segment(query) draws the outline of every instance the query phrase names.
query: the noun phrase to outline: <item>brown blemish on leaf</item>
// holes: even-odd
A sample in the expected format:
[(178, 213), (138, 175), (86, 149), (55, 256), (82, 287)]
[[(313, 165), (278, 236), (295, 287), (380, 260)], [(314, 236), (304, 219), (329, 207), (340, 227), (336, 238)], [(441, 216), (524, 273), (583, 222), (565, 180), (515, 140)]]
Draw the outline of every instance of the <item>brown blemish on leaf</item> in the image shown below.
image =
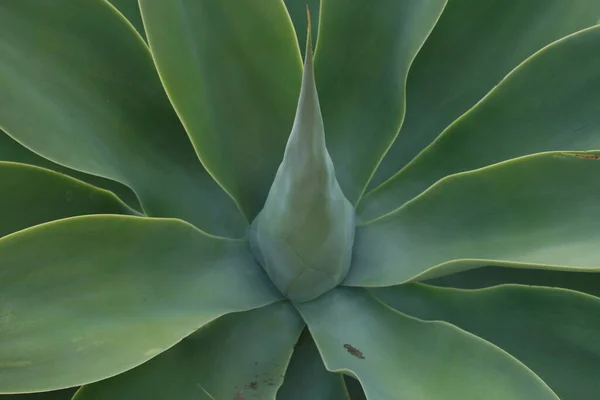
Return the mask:
[(575, 154), (575, 157), (585, 159), (600, 159), (600, 155), (592, 154)]
[(255, 390), (257, 390), (258, 386), (258, 382), (254, 381), (246, 385), (245, 388)]
[(352, 355), (360, 359), (365, 359), (365, 358), (362, 352), (357, 349), (349, 344), (344, 344), (343, 347)]
[(240, 393), (238, 392), (234, 398), (232, 399), (235, 400), (246, 400), (244, 396)]

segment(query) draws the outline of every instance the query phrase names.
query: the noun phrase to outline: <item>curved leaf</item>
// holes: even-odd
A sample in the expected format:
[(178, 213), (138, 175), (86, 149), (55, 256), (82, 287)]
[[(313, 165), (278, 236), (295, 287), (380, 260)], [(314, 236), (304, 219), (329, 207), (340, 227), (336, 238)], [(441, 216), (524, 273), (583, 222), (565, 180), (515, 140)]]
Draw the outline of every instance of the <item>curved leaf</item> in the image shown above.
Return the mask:
[(325, 369), (323, 362), (311, 336), (307, 329), (305, 330), (298, 341), (294, 348), (294, 352), (289, 365), (285, 373), (285, 377), (282, 385), (277, 393), (277, 399), (284, 400), (304, 400), (308, 399), (329, 400), (350, 400), (344, 382), (343, 375), (329, 372)]
[(143, 24), (138, 3), (138, 0), (107, 0), (120, 11), (123, 15), (136, 29), (141, 36), (145, 39), (145, 33)]
[(474, 169), (528, 154), (551, 151), (563, 151), (600, 150), (600, 114), (597, 107), (600, 102), (600, 67), (600, 26), (584, 30), (552, 44), (530, 58), (514, 70), (477, 105), (451, 125), (435, 141), (407, 166), (390, 180), (363, 198), (358, 210), (359, 216), (365, 223), (392, 211), (420, 193), (438, 180), (451, 174)]
[(362, 387), (359, 381), (353, 377), (348, 375), (344, 375), (344, 381), (350, 400), (367, 400), (366, 396)]
[(245, 1), (231, 0), (174, 0), (170, 1), (140, 0), (141, 10), (151, 49), (166, 90), (190, 136), (197, 152), (209, 172), (236, 201), (248, 219), (252, 220), (262, 207), (282, 156), (286, 141), (291, 130), (299, 91), (302, 66), (292, 25), (282, 0)]
[(84, 216), (52, 222), (15, 233), (0, 239), (0, 344), (0, 393), (7, 393), (48, 390), (78, 385), (109, 377), (134, 367), (166, 350), (198, 328), (223, 314), (255, 308), (275, 302), (281, 297), (251, 255), (245, 241), (227, 240), (209, 236), (182, 221), (119, 216)]
[(600, 272), (600, 201), (600, 153), (563, 153), (542, 154), (524, 157), (481, 169), (447, 177), (410, 202), (391, 214), (357, 229), (352, 265), (344, 284), (352, 286), (389, 286), (412, 280), (423, 280), (484, 266), (499, 266), (596, 272)]
[(141, 208), (135, 194), (127, 187), (115, 181), (84, 173), (64, 167), (46, 159), (29, 150), (14, 140), (9, 136), (0, 130), (0, 161), (14, 162), (32, 165), (55, 171), (75, 178), (100, 188), (113, 192), (131, 207), (139, 211)]
[(307, 7), (310, 12), (311, 22), (311, 30), (312, 42), (313, 48), (317, 39), (319, 18), (320, 12), (321, 0), (284, 0), (288, 12), (293, 22), (301, 54), (305, 56), (306, 50), (306, 35), (308, 27), (307, 12)]
[(71, 400), (77, 389), (73, 388), (72, 389), (68, 389), (57, 391), (38, 393), (25, 394), (15, 395), (0, 395), (0, 400)]
[(495, 344), (523, 362), (544, 380), (562, 400), (593, 399), (600, 391), (600, 342), (597, 337), (600, 330), (600, 299), (569, 290), (511, 285), (479, 290), (444, 289), (420, 284), (411, 284), (372, 290), (375, 296), (399, 311), (421, 319), (447, 321)]
[(92, 214), (133, 214), (134, 212), (118, 199), (114, 194), (97, 188), (61, 174), (45, 169), (23, 164), (0, 162), (0, 238), (6, 235), (35, 225), (54, 220), (74, 216)]
[(437, 286), (467, 289), (477, 289), (484, 288), (506, 284), (517, 284), (535, 286), (556, 287), (568, 289), (585, 293), (600, 297), (600, 273), (594, 272), (574, 272), (555, 270), (525, 269), (521, 269), (497, 267), (484, 267), (441, 277), (423, 282), (432, 285)]
[(174, 347), (139, 367), (113, 378), (83, 387), (73, 400), (176, 399), (180, 400), (215, 399), (272, 399), (280, 385), (294, 345), (304, 325), (296, 310), (287, 302), (280, 302), (260, 309), (226, 315), (189, 336)]
[(550, 389), (533, 373), (517, 360), (490, 343), (446, 323), (420, 321), (397, 312), (377, 301), (362, 289), (336, 288), (314, 301), (297, 305), (309, 328), (325, 362), (326, 367), (331, 371), (349, 371), (360, 380), (369, 400), (407, 399), (416, 400), (449, 398), (467, 400), (488, 399), (492, 400), (519, 399), (527, 400), (558, 399)]
[(119, 181), (132, 188), (138, 196), (144, 209), (149, 215), (181, 218), (219, 235), (242, 236), (247, 226), (235, 205), (203, 169), (161, 85), (148, 49), (141, 38), (114, 8), (103, 0), (22, 0), (0, 2), (0, 126), (17, 141), (44, 157), (73, 169)]
[(517, 0), (450, 0), (439, 21), (411, 66), (407, 86), (407, 106), (406, 117), (400, 132), (370, 184), (374, 187), (396, 173), (429, 144), (449, 125), (475, 104), (511, 70), (535, 52), (552, 42), (574, 32), (597, 24), (600, 17), (600, 2), (585, 0), (560, 0), (528, 1)]
[(374, 0), (370, 1), (322, 0), (319, 30), (315, 59), (315, 72), (327, 138), (328, 147), (336, 168), (337, 177), (346, 196), (354, 205), (362, 194), (381, 159), (397, 134), (404, 115), (405, 86), (408, 69), (446, 4), (446, 0)]

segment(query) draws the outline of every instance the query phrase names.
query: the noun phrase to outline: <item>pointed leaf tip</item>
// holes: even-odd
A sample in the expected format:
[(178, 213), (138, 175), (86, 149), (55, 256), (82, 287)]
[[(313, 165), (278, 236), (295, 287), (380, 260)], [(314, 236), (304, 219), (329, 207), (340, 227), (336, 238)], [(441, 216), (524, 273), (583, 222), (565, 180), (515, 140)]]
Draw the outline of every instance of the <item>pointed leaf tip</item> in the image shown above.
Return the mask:
[(354, 238), (354, 209), (343, 193), (337, 181), (332, 161), (326, 148), (323, 122), (314, 78), (312, 52), (309, 27), (306, 57), (301, 89), (294, 124), (286, 148), (283, 160), (278, 170), (264, 207), (252, 224), (250, 232), (250, 242), (254, 252), (273, 282), (285, 296), (294, 301), (309, 301), (338, 285), (345, 278), (350, 265), (351, 251)]

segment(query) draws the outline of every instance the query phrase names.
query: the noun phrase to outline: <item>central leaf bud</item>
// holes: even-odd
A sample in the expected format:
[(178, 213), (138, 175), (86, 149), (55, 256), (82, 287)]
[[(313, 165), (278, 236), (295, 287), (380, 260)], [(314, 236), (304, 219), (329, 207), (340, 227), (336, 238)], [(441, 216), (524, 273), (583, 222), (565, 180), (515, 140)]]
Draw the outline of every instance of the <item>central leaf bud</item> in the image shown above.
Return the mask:
[(301, 90), (295, 119), (282, 162), (277, 172), (263, 209), (252, 223), (249, 236), (253, 253), (273, 282), (283, 294), (292, 301), (303, 302), (311, 300), (339, 285), (349, 271), (355, 227), (355, 214), (353, 206), (345, 197), (337, 181), (333, 164), (326, 147), (323, 122), (314, 78), (312, 49), (309, 24), (307, 46)]

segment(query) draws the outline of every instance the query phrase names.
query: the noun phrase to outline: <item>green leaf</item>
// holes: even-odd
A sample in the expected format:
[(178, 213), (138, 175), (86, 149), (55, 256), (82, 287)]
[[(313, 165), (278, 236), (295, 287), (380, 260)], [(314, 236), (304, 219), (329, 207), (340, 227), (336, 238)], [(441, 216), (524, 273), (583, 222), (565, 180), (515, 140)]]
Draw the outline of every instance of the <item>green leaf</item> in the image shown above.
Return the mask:
[(0, 130), (0, 161), (7, 161), (28, 164), (52, 170), (78, 179), (100, 188), (113, 192), (131, 207), (139, 211), (141, 208), (135, 194), (127, 187), (117, 182), (92, 175), (79, 172), (52, 162), (40, 156), (21, 145), (6, 134)]
[(40, 393), (23, 394), (17, 395), (0, 395), (0, 400), (71, 400), (77, 389), (73, 388), (59, 391), (46, 392)]
[(396, 173), (437, 137), (444, 129), (475, 104), (511, 70), (535, 52), (552, 42), (581, 29), (596, 25), (600, 17), (600, 2), (585, 0), (555, 0), (533, 1), (511, 0), (455, 0), (450, 2), (411, 67), (407, 84), (406, 117), (399, 135), (377, 171), (370, 185), (374, 187)]
[(18, 163), (0, 162), (0, 238), (8, 234), (42, 223), (73, 216), (92, 214), (132, 214), (135, 212), (130, 209), (113, 194), (69, 177), (46, 169)]
[(520, 269), (497, 267), (485, 267), (445, 276), (424, 282), (431, 285), (467, 289), (477, 289), (507, 284), (517, 284), (535, 286), (556, 287), (574, 290), (600, 297), (600, 273), (590, 272), (574, 272), (555, 270)]
[(329, 372), (325, 369), (320, 355), (308, 330), (305, 330), (296, 344), (292, 358), (285, 374), (283, 384), (277, 393), (277, 399), (284, 400), (304, 400), (308, 399), (329, 400), (350, 400), (344, 382), (343, 375)]
[(251, 255), (246, 241), (226, 240), (210, 236), (179, 220), (141, 218), (121, 216), (84, 216), (52, 222), (0, 238), (0, 344), (0, 393), (50, 390), (78, 385), (106, 378), (135, 367), (169, 348), (201, 326), (224, 314), (263, 306), (279, 300), (280, 296)]
[(346, 196), (354, 205), (360, 198), (377, 166), (398, 133), (404, 114), (405, 85), (409, 67), (421, 46), (430, 32), (446, 4), (446, 0), (384, 0), (368, 1), (322, 0), (319, 30), (315, 59), (315, 75), (320, 96), (328, 147), (335, 165), (338, 179)]
[(204, 327), (161, 355), (134, 369), (116, 377), (83, 387), (77, 394), (74, 400), (175, 399), (179, 400), (216, 399), (273, 399), (281, 383), (295, 343), (304, 325), (296, 310), (287, 302), (280, 302), (269, 306), (246, 312), (227, 315)]
[(357, 229), (352, 266), (344, 284), (352, 286), (390, 286), (412, 280), (428, 279), (478, 267), (490, 266), (596, 272), (600, 272), (600, 221), (597, 217), (600, 213), (600, 153), (575, 153), (561, 152), (528, 156), (484, 168), (447, 177), (396, 211)]
[(313, 48), (317, 39), (321, 0), (284, 0), (287, 9), (291, 19), (292, 19), (296, 33), (301, 54), (306, 54), (306, 35), (308, 26), (307, 15), (307, 8), (309, 9), (311, 18), (311, 32)]
[(170, 1), (140, 0), (142, 14), (152, 52), (170, 98), (191, 138), (197, 153), (209, 172), (236, 201), (248, 220), (252, 220), (262, 207), (278, 166), (294, 119), (294, 112), (298, 96), (302, 66), (291, 21), (281, 0), (246, 1), (232, 0), (174, 0)]
[(514, 70), (476, 106), (451, 125), (425, 150), (393, 178), (363, 198), (358, 210), (360, 219), (365, 222), (372, 220), (392, 211), (416, 196), (438, 180), (448, 175), (485, 166), (529, 154), (552, 151), (600, 150), (600, 114), (597, 107), (600, 102), (600, 91), (596, 89), (600, 84), (600, 26), (571, 35), (541, 50)]
[(493, 345), (481, 339), (444, 322), (426, 322), (415, 319), (395, 311), (376, 300), (363, 289), (347, 288), (337, 288), (313, 301), (296, 305), (305, 319), (329, 371), (348, 371), (360, 380), (369, 400), (408, 399), (430, 399), (493, 400), (520, 399), (527, 400), (558, 399), (550, 389), (532, 372), (517, 360)]
[(366, 396), (362, 387), (359, 381), (353, 377), (344, 374), (344, 380), (346, 387), (350, 400), (367, 400)]
[(0, 126), (15, 139), (42, 156), (67, 167), (118, 181), (132, 188), (139, 198), (145, 212), (152, 216), (182, 218), (217, 235), (242, 236), (248, 227), (235, 205), (203, 169), (180, 122), (171, 106), (158, 77), (149, 50), (141, 38), (114, 8), (103, 0), (0, 1)]
[(138, 0), (108, 0), (111, 4), (117, 8), (120, 12), (135, 28), (141, 36), (145, 39), (145, 33), (143, 24), (138, 3)]
[(399, 311), (421, 319), (446, 321), (487, 340), (505, 350), (528, 366), (553, 389), (562, 400), (593, 399), (600, 391), (600, 342), (597, 335), (600, 330), (600, 299), (569, 290), (548, 288), (507, 285), (488, 289), (472, 290), (444, 289), (420, 284), (411, 284), (372, 290), (374, 295)]
[(336, 179), (334, 167), (326, 147), (322, 118), (320, 113), (318, 96), (314, 80), (311, 35), (309, 28), (307, 40), (307, 51), (300, 95), (294, 124), (284, 154), (283, 160), (277, 172), (264, 207), (252, 223), (249, 237), (253, 252), (273, 282), (286, 297), (293, 301), (309, 301), (338, 285), (345, 277), (350, 266), (355, 227), (354, 209), (343, 193)]

